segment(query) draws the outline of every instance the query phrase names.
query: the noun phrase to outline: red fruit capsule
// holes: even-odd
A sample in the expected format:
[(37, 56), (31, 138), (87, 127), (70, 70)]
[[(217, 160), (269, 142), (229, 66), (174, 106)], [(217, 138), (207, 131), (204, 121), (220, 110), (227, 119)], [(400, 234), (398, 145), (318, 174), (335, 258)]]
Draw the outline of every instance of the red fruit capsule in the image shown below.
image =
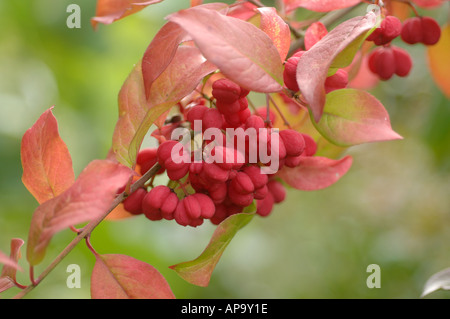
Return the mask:
[(250, 177), (244, 172), (238, 172), (231, 182), (230, 184), (238, 193), (243, 194), (247, 194), (252, 193), (255, 189), (255, 187)]
[(407, 76), (409, 73), (412, 67), (412, 60), (408, 52), (398, 47), (392, 47), (392, 48), (394, 55), (396, 67), (396, 71), (395, 72), (398, 76), (403, 77)]
[(215, 212), (215, 206), (213, 201), (208, 195), (201, 193), (196, 193), (192, 195), (191, 196), (195, 197), (198, 202), (201, 209), (201, 217), (203, 218), (208, 219), (214, 216)]
[(421, 42), (422, 42), (423, 36), (422, 21), (420, 17), (413, 17), (405, 20), (401, 31), (401, 37), (404, 42), (410, 44), (415, 44)]
[(422, 43), (426, 45), (432, 45), (436, 44), (439, 40), (441, 35), (441, 29), (438, 23), (433, 18), (429, 17), (422, 17)]
[(288, 129), (280, 131), (280, 138), (283, 139), (284, 145), (286, 149), (286, 152), (287, 156), (298, 156), (302, 154), (304, 150), (305, 146), (305, 142), (302, 134), (292, 129)]
[(257, 209), (256, 213), (261, 216), (264, 217), (268, 216), (272, 211), (275, 203), (273, 195), (269, 192), (264, 199), (260, 200), (257, 200)]
[(194, 121), (197, 120), (202, 120), (203, 116), (208, 109), (209, 111), (209, 108), (207, 106), (203, 105), (196, 105), (188, 110), (186, 117), (187, 120), (192, 124), (194, 124)]
[(289, 89), (295, 92), (298, 92), (299, 90), (296, 77), (297, 69), (298, 62), (300, 58), (299, 56), (293, 56), (286, 60), (285, 64), (285, 68), (283, 74), (283, 78), (285, 86)]
[(326, 93), (339, 89), (341, 89), (345, 88), (348, 84), (348, 72), (342, 69), (338, 69), (336, 73), (331, 76), (327, 77), (326, 81), (325, 82), (325, 89)]
[(137, 215), (142, 214), (142, 204), (143, 200), (147, 193), (147, 191), (143, 188), (139, 188), (128, 196), (123, 202), (124, 209), (128, 212), (134, 215)]
[(241, 97), (241, 87), (229, 79), (223, 78), (215, 81), (212, 85), (212, 94), (215, 99), (222, 102), (227, 103), (232, 103), (238, 100)]
[(270, 180), (267, 185), (269, 192), (273, 195), (274, 201), (275, 203), (279, 203), (285, 200), (286, 194), (286, 190), (283, 184), (276, 180)]
[(381, 23), (379, 28), (375, 29), (373, 33), (366, 39), (369, 41), (373, 41), (376, 46), (384, 45), (390, 42), (394, 39), (401, 34), (402, 26), (401, 21), (397, 17), (393, 16), (387, 16)]
[(216, 109), (207, 109), (203, 115), (202, 120), (202, 127), (203, 131), (204, 131), (209, 128), (222, 128), (223, 122), (223, 118), (221, 113)]
[(370, 70), (374, 73), (378, 75), (381, 80), (387, 80), (391, 78), (395, 73), (396, 68), (395, 59), (393, 52), (390, 47), (380, 47), (375, 50), (370, 54), (368, 62)]
[(255, 165), (251, 165), (244, 167), (243, 172), (248, 175), (251, 180), (253, 184), (255, 189), (258, 189), (266, 185), (268, 181), (268, 178), (267, 174), (265, 174), (261, 173), (261, 168)]

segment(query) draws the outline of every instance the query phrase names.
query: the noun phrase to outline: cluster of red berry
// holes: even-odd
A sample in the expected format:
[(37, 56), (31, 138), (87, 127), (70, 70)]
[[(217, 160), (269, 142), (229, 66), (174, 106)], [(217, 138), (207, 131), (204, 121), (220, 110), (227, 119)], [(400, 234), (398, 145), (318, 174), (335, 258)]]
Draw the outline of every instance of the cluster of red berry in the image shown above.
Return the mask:
[[(125, 210), (133, 214), (144, 214), (149, 220), (175, 220), (179, 225), (197, 227), (206, 219), (217, 225), (230, 215), (242, 212), (244, 208), (256, 201), (256, 213), (263, 217), (270, 214), (275, 204), (282, 202), (286, 195), (286, 187), (275, 177), (275, 172), (284, 166), (292, 167), (299, 166), (301, 156), (313, 156), (317, 148), (315, 141), (309, 136), (290, 129), (278, 130), (273, 128), (274, 113), (258, 112), (252, 113), (248, 107), (247, 96), (249, 92), (227, 78), (222, 78), (213, 82), (212, 86), (211, 107), (206, 106), (207, 99), (201, 98), (182, 110), (184, 126), (190, 129), (188, 145), (197, 144), (195, 123), (200, 120), (202, 134), (208, 129), (213, 128), (217, 134), (208, 137), (203, 135), (200, 148), (192, 150), (186, 155), (182, 140), (163, 139), (157, 148), (144, 149), (139, 152), (137, 160), (142, 175), (157, 163), (162, 167), (157, 174), (166, 173), (171, 183), (150, 188), (141, 188), (129, 195), (123, 202)], [(241, 129), (245, 132), (250, 129), (256, 132), (255, 140), (248, 135), (244, 135), (244, 147), (236, 141), (239, 135), (230, 136), (228, 129)], [(260, 168), (271, 166), (276, 159), (277, 168), (274, 172), (265, 173)], [(260, 148), (265, 148), (272, 161), (263, 160), (260, 154)], [(176, 190), (172, 188), (174, 184), (178, 185)], [(277, 144), (271, 143), (275, 137)]]
[(389, 80), (395, 74), (400, 77), (404, 77), (408, 75), (412, 67), (412, 59), (407, 51), (391, 44), (391, 41), (400, 36), (405, 43), (410, 44), (422, 43), (426, 45), (432, 45), (438, 42), (441, 31), (439, 25), (433, 18), (427, 17), (415, 17), (407, 19), (402, 23), (396, 16), (387, 16), (381, 23), (379, 27), (375, 29), (367, 39), (368, 41), (372, 41), (377, 47), (370, 53), (368, 61), (369, 69), (382, 80)]

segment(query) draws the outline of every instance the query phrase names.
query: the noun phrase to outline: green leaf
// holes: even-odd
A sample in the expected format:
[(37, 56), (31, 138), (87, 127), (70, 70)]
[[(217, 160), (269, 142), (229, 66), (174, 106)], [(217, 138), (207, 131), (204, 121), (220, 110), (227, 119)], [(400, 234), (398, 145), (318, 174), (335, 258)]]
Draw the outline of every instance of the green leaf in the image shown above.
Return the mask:
[(317, 124), (313, 119), (312, 121), (318, 131), (328, 140), (334, 144), (342, 147), (346, 147), (364, 143), (401, 139), (403, 138), (392, 130), (388, 113), (380, 101), (367, 92), (354, 89), (343, 89), (331, 92), (328, 94), (322, 117)]
[[(209, 243), (201, 255), (194, 260), (177, 264), (169, 267), (177, 272), (177, 274), (190, 283), (195, 285), (204, 287), (208, 286), (212, 273), (215, 267), (227, 246), (239, 230), (250, 222), (254, 215), (256, 208), (255, 204), (252, 204), (242, 213), (231, 215), (218, 225)], [(252, 211), (252, 213), (247, 212)]]

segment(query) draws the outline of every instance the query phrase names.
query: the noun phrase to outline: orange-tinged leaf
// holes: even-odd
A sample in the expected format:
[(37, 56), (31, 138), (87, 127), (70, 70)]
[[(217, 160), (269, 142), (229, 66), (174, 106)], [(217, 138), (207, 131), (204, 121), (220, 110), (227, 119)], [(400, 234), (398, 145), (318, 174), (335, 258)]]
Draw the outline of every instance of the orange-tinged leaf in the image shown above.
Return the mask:
[(237, 232), (239, 230), (250, 222), (254, 215), (255, 214), (243, 213), (239, 213), (230, 216), (220, 223), (215, 230), (209, 243), (201, 255), (194, 260), (177, 264), (169, 267), (176, 271), (178, 275), (188, 282), (192, 284), (204, 287), (208, 286), (212, 273), (221, 256), (228, 245)]
[(269, 7), (263, 7), (257, 9), (261, 15), (260, 29), (266, 33), (272, 40), (280, 55), (282, 62), (286, 59), (290, 46), (290, 31), (289, 27), (286, 23), (278, 14), (275, 8)]
[(21, 148), (21, 159), (23, 170), (22, 181), (27, 188), (40, 204), (60, 194), (73, 184), (74, 180), (74, 173), (70, 154), (66, 145), (59, 135), (57, 121), (52, 112), (53, 107), (44, 112), (31, 128), (27, 130), (22, 139)]
[(91, 299), (174, 299), (175, 297), (170, 287), (164, 277), (152, 266), (129, 256), (117, 254), (106, 254), (102, 255), (96, 255), (96, 261), (91, 278)]
[(449, 60), (450, 52), (450, 24), (448, 24), (444, 26), (443, 25), (440, 39), (438, 43), (434, 45), (427, 47), (427, 51), (429, 63), (430, 70), (432, 75), (435, 82), (446, 96), (448, 98), (450, 98), (450, 58)]
[(113, 22), (140, 11), (147, 6), (153, 4), (160, 2), (164, 0), (151, 0), (153, 1), (145, 0), (97, 0), (96, 16), (91, 19), (91, 23), (94, 29), (96, 28), (98, 23), (109, 24), (113, 23)]
[(305, 32), (304, 42), (305, 44), (305, 49), (308, 50), (315, 44), (328, 34), (328, 31), (323, 23), (319, 21), (313, 23), (309, 26)]
[(425, 8), (434, 8), (442, 5), (445, 1), (449, 1), (447, 0), (412, 0), (417, 6)]
[(346, 156), (342, 159), (336, 160), (318, 156), (308, 157), (305, 156), (301, 158), (300, 164), (296, 168), (283, 167), (276, 175), (279, 177), (289, 185), (297, 189), (307, 191), (313, 191), (326, 188), (337, 182), (343, 175), (345, 175), (352, 165), (352, 156)]
[(194, 7), (169, 15), (168, 20), (177, 23), (190, 35), (201, 52), (209, 61), (217, 66), (225, 76), (239, 85), (249, 90), (259, 92), (278, 92), (282, 90), (283, 80), (283, 65), (276, 47), (268, 35), (250, 23), (236, 18), (224, 15), (216, 11), (201, 7)]
[(27, 247), (27, 259), (31, 265), (35, 265), (42, 261), (44, 257), (46, 248), (54, 234), (73, 225), (91, 221), (99, 218), (109, 210), (114, 200), (117, 195), (117, 191), (128, 182), (133, 173), (131, 169), (120, 164), (106, 160), (94, 160), (83, 170), (73, 185), (62, 194), (40, 205), (35, 211), (32, 218), (29, 233)]

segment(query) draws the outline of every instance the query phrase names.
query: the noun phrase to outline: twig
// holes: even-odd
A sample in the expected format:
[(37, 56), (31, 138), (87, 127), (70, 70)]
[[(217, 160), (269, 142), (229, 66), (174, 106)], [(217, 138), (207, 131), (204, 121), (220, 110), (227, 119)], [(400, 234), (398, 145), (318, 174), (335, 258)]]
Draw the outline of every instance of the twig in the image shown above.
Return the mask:
[[(22, 298), (35, 288), (71, 251), (75, 248), (77, 244), (85, 238), (89, 236), (94, 229), (124, 200), (127, 195), (125, 191), (116, 197), (111, 206), (101, 217), (88, 223), (83, 229), (64, 249), (52, 262), (49, 266), (47, 266), (38, 278), (33, 283), (28, 286), (23, 290), (13, 297), (13, 299), (18, 299)], [(162, 167), (157, 163), (138, 180), (131, 185), (128, 195), (132, 193), (144, 185), (147, 181), (149, 179), (155, 175), (159, 170)]]

